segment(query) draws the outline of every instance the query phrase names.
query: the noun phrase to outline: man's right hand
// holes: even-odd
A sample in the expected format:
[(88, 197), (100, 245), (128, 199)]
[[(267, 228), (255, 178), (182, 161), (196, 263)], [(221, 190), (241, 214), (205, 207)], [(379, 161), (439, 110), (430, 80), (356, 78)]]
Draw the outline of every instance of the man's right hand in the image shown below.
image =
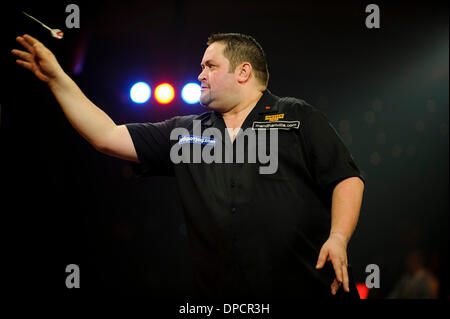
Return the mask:
[(28, 51), (23, 51), (15, 49), (11, 52), (20, 59), (16, 60), (17, 64), (33, 72), (39, 80), (48, 83), (56, 79), (58, 75), (64, 72), (53, 53), (39, 41), (29, 35), (25, 34), (23, 37), (19, 36), (15, 39)]

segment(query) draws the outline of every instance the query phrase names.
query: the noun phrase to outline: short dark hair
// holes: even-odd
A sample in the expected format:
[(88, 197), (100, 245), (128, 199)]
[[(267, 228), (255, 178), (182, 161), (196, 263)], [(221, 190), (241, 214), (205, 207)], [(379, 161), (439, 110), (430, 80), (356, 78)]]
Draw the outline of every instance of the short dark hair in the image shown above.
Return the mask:
[(249, 62), (252, 66), (254, 72), (255, 78), (261, 82), (267, 88), (269, 77), (268, 67), (267, 63), (266, 56), (260, 44), (251, 36), (237, 33), (214, 33), (208, 39), (207, 44), (208, 46), (215, 42), (220, 42), (225, 44), (226, 46), (223, 53), (226, 58), (230, 61), (230, 72), (234, 71), (238, 65), (244, 62)]

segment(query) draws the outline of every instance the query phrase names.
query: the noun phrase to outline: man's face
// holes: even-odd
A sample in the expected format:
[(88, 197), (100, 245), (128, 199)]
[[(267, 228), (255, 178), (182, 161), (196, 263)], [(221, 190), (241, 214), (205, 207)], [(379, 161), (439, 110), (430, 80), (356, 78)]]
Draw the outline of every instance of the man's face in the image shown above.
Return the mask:
[(229, 68), (230, 64), (228, 59), (223, 54), (223, 50), (226, 45), (219, 42), (214, 42), (206, 49), (201, 63), (202, 71), (198, 77), (202, 87), (201, 92), (200, 103), (209, 108), (220, 112), (227, 111), (238, 103), (238, 95), (236, 78), (234, 73), (229, 73)]

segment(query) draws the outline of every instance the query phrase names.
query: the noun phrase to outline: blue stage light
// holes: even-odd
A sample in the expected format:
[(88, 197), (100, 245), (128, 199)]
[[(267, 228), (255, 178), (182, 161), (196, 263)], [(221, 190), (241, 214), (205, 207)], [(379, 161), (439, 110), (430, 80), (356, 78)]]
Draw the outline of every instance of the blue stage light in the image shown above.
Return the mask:
[(199, 102), (201, 92), (201, 88), (198, 84), (194, 83), (188, 83), (183, 87), (182, 92), (182, 97), (185, 102), (189, 104), (194, 104)]
[(149, 85), (144, 82), (138, 82), (131, 87), (130, 92), (130, 97), (133, 102), (138, 103), (144, 103), (150, 98), (151, 94), (151, 89)]

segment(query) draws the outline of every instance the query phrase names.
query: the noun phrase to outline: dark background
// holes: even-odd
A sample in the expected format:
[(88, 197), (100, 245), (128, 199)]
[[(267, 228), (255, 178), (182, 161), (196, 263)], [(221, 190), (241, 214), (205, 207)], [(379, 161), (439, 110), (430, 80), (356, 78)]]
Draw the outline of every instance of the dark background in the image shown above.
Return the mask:
[[(188, 106), (177, 96), (173, 103), (162, 107), (152, 98), (142, 105), (131, 103), (128, 90), (135, 81), (147, 81), (154, 89), (159, 82), (170, 81), (178, 94), (183, 84), (197, 80), (207, 37), (214, 32), (237, 32), (250, 34), (258, 40), (267, 54), (270, 74), (269, 90), (279, 96), (293, 96), (304, 99), (324, 112), (346, 143), (367, 180), (359, 223), (348, 248), (356, 280), (365, 283), (367, 264), (378, 264), (381, 272), (381, 287), (370, 291), (369, 298), (386, 298), (403, 273), (405, 257), (412, 249), (420, 249), (425, 253), (427, 265), (441, 281), (441, 298), (448, 299), (448, 201), (448, 126), (449, 86), (448, 5), (445, 1), (377, 1), (381, 12), (381, 29), (366, 29), (365, 24), (367, 1), (277, 1), (270, 3), (240, 1), (198, 2), (168, 0), (164, 1), (78, 1), (81, 15), (81, 29), (67, 29), (65, 25), (67, 1), (11, 4), (3, 10), (1, 73), (2, 77), (0, 125), (1, 151), (1, 205), (4, 277), (20, 292), (46, 292), (51, 296), (106, 293), (171, 298), (188, 296), (192, 286), (192, 267), (180, 201), (173, 179), (164, 177), (138, 178), (133, 175), (129, 163), (96, 152), (70, 125), (48, 88), (30, 73), (15, 64), (11, 49), (20, 47), (14, 37), (27, 33), (37, 38), (54, 52), (62, 66), (88, 97), (118, 124), (163, 120), (173, 116), (205, 112), (200, 105)], [(76, 291), (65, 288), (65, 267), (72, 262), (80, 266), (82, 288)], [(22, 10), (65, 32), (64, 40), (53, 39), (49, 32), (22, 14)]]

